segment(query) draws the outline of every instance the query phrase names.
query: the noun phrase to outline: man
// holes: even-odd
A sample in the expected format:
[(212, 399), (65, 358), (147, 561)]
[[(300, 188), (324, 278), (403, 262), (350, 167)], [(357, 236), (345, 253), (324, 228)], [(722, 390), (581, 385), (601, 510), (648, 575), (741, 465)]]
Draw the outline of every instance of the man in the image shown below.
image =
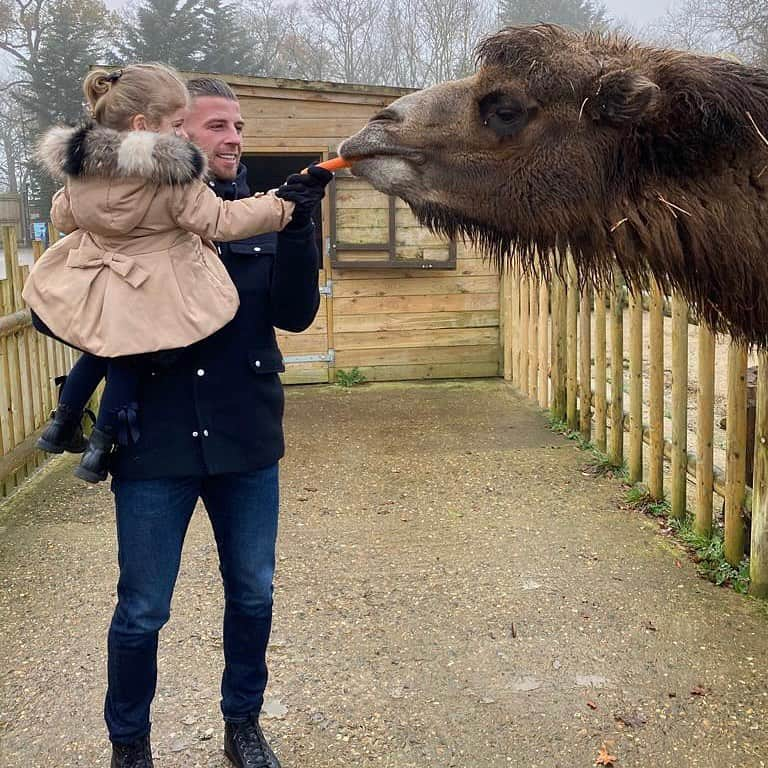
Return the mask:
[[(290, 177), (277, 194), (297, 203), (291, 222), (281, 233), (217, 245), (241, 298), (236, 318), (216, 334), (179, 352), (157, 357), (144, 375), (140, 395), (141, 437), (135, 445), (117, 450), (113, 462), (113, 489), (116, 505), (120, 572), (117, 604), (108, 636), (108, 686), (104, 713), (113, 749), (111, 768), (152, 768), (149, 708), (155, 692), (158, 632), (168, 619), (184, 536), (197, 500), (202, 498), (212, 525), (218, 551), (225, 595), (223, 638), (225, 662), (221, 687), (221, 707), (225, 722), (225, 753), (237, 768), (280, 768), (262, 733), (258, 719), (267, 680), (265, 656), (271, 626), (272, 593), (278, 509), (278, 464), (284, 450), (282, 426), (283, 394), (278, 373), (284, 369), (273, 326), (296, 332), (309, 327), (319, 307), (318, 258), (311, 215), (332, 175), (317, 167), (308, 174)], [(248, 195), (245, 166), (240, 163), (243, 123), (237, 99), (226, 83), (209, 77), (189, 81), (191, 108), (184, 127), (191, 138), (208, 155), (210, 186), (220, 198), (233, 199)]]

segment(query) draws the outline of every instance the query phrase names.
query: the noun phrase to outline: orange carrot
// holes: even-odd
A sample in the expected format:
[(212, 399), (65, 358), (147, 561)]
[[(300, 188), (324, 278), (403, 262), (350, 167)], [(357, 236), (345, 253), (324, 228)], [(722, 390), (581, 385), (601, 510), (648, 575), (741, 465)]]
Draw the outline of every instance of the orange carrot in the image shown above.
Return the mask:
[[(316, 166), (332, 172), (334, 172), (351, 166), (351, 162), (340, 156), (318, 163)], [(304, 168), (301, 173), (307, 173), (308, 168)]]

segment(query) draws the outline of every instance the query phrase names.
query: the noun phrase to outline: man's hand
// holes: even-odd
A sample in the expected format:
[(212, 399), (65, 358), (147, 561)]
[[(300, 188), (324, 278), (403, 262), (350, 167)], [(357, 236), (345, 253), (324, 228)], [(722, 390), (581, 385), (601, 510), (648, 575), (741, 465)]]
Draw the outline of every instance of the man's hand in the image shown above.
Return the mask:
[(284, 184), (275, 191), (276, 196), (294, 202), (295, 207), (291, 224), (295, 226), (305, 226), (309, 223), (312, 213), (325, 194), (325, 187), (334, 178), (332, 173), (315, 165), (310, 165), (306, 173), (290, 175)]

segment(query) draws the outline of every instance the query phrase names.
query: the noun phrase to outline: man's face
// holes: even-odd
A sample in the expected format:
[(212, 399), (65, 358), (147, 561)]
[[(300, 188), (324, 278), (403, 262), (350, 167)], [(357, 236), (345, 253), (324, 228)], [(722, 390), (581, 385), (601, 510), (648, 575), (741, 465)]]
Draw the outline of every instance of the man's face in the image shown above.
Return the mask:
[(244, 124), (239, 103), (222, 97), (204, 96), (192, 99), (184, 126), (191, 140), (205, 152), (208, 159), (210, 174), (217, 179), (226, 181), (235, 180), (242, 150), (242, 132)]

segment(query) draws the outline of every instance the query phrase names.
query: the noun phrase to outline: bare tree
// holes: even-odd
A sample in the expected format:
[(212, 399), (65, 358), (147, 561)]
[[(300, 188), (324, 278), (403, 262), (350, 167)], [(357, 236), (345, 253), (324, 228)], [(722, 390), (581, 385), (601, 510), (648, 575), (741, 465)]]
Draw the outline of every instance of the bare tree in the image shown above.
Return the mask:
[(654, 43), (668, 47), (715, 55), (721, 52), (722, 44), (712, 23), (712, 0), (682, 0), (667, 9), (664, 15), (650, 24), (643, 30), (642, 37)]
[(713, 0), (709, 13), (713, 31), (721, 37), (724, 49), (758, 66), (768, 66), (768, 4), (763, 0)]
[(336, 76), (349, 83), (365, 83), (380, 82), (384, 76), (379, 47), (375, 44), (381, 41), (380, 32), (381, 25), (380, 20), (384, 6), (377, 0), (311, 0), (311, 11), (316, 20), (325, 20), (331, 55), (336, 68)]

